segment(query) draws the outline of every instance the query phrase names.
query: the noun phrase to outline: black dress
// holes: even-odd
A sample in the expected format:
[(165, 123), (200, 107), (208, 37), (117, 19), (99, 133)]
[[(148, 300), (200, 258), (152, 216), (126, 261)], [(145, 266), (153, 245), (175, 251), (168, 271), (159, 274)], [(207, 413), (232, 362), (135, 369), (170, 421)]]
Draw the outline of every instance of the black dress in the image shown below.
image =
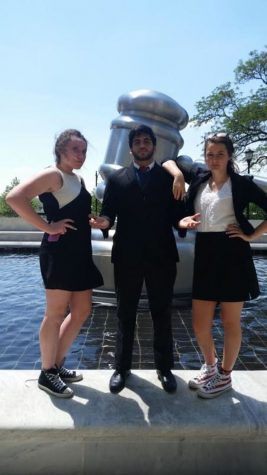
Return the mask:
[(52, 236), (46, 233), (44, 234), (41, 245), (39, 255), (41, 272), (45, 288), (50, 289), (57, 289), (71, 291), (81, 291), (95, 288), (103, 285), (103, 279), (101, 274), (95, 265), (92, 258), (91, 233), (91, 228), (88, 222), (91, 209), (91, 194), (82, 186), (79, 195), (60, 209), (57, 200), (52, 193), (45, 193), (39, 196), (40, 200), (42, 201), (45, 213), (49, 222), (53, 221), (57, 221), (68, 218), (74, 220), (73, 224), (77, 230), (68, 229), (64, 235), (60, 235)]

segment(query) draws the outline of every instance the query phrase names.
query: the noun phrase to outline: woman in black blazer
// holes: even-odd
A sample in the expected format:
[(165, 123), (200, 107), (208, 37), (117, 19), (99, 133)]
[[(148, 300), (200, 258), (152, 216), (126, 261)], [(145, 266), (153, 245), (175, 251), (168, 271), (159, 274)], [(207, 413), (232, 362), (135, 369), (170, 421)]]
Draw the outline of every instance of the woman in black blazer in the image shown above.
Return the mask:
[[(186, 200), (188, 214), (200, 213), (200, 223), (196, 235), (194, 269), (192, 295), (192, 306), (193, 328), (204, 359), (204, 363), (198, 375), (189, 381), (189, 387), (197, 390), (198, 397), (213, 398), (232, 388), (231, 373), (240, 350), (241, 340), (241, 330), (240, 319), (244, 301), (256, 298), (259, 294), (259, 287), (249, 242), (267, 231), (267, 221), (263, 221), (255, 230), (243, 213), (249, 203), (253, 202), (267, 212), (267, 194), (254, 183), (251, 177), (241, 176), (237, 173), (233, 160), (234, 149), (232, 141), (227, 134), (221, 133), (209, 137), (205, 141), (204, 152), (207, 171), (193, 164), (190, 170), (186, 170), (179, 163), (179, 158), (175, 161), (169, 160), (162, 164), (176, 179), (183, 172), (185, 179), (189, 184)], [(224, 328), (224, 344), (222, 361), (219, 368), (212, 332), (212, 326), (216, 304), (220, 304), (221, 316)]]

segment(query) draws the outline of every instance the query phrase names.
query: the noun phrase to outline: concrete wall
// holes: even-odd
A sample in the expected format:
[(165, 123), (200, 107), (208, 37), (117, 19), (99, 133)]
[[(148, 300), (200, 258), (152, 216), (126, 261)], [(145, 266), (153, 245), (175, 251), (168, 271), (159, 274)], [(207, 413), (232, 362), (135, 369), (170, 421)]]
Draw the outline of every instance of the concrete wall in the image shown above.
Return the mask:
[(8, 217), (0, 216), (0, 230), (7, 231), (28, 231), (35, 230), (37, 231), (36, 227), (35, 227), (28, 223), (26, 221), (19, 217)]

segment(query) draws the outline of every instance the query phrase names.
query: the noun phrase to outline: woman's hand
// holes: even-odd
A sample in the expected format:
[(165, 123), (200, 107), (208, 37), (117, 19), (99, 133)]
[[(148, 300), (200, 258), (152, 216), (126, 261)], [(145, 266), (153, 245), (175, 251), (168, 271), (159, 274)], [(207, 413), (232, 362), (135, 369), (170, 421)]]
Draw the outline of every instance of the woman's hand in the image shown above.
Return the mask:
[(108, 228), (110, 224), (110, 222), (107, 218), (99, 216), (93, 215), (89, 215), (89, 223), (92, 228), (99, 229), (103, 229), (103, 230)]
[(230, 238), (235, 238), (237, 237), (242, 239), (247, 242), (249, 242), (253, 240), (253, 239), (252, 235), (246, 235), (237, 224), (230, 224), (227, 226), (226, 233), (229, 237)]
[(184, 198), (185, 194), (185, 182), (184, 177), (182, 173), (181, 173), (174, 175), (173, 186), (173, 195), (176, 200), (181, 200)]
[(194, 214), (196, 215), (188, 216), (180, 220), (178, 224), (180, 228), (187, 229), (194, 229), (202, 222), (200, 221), (199, 220), (200, 214), (198, 213)]
[(71, 224), (74, 223), (74, 220), (70, 219), (64, 219), (57, 222), (53, 222), (53, 220), (49, 225), (49, 229), (48, 234), (52, 235), (59, 234), (64, 235), (67, 231), (69, 229), (76, 230), (78, 229)]

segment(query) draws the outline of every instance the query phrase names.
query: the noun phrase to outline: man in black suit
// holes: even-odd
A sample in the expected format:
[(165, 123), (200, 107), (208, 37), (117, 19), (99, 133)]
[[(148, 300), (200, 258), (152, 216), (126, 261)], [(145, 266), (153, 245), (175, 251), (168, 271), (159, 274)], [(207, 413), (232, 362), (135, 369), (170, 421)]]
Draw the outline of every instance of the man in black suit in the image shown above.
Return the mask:
[[(186, 215), (183, 202), (174, 199), (172, 191), (172, 178), (164, 169), (153, 160), (156, 144), (156, 138), (151, 128), (142, 125), (129, 132), (129, 145), (134, 162), (127, 168), (123, 168), (113, 173), (106, 186), (100, 217), (92, 217), (90, 226), (101, 229), (111, 229), (117, 217), (117, 222), (112, 251), (112, 261), (114, 265), (114, 275), (117, 303), (118, 326), (115, 357), (115, 371), (110, 380), (110, 392), (117, 393), (124, 389), (126, 377), (130, 374), (137, 308), (143, 284), (145, 282), (153, 324), (154, 333), (153, 344), (155, 365), (159, 379), (165, 391), (173, 393), (176, 389), (176, 381), (171, 371), (174, 365), (171, 314), (171, 304), (176, 274), (176, 264), (178, 257), (173, 227), (178, 228), (178, 222)], [(182, 227), (195, 227), (194, 216), (181, 221)]]

